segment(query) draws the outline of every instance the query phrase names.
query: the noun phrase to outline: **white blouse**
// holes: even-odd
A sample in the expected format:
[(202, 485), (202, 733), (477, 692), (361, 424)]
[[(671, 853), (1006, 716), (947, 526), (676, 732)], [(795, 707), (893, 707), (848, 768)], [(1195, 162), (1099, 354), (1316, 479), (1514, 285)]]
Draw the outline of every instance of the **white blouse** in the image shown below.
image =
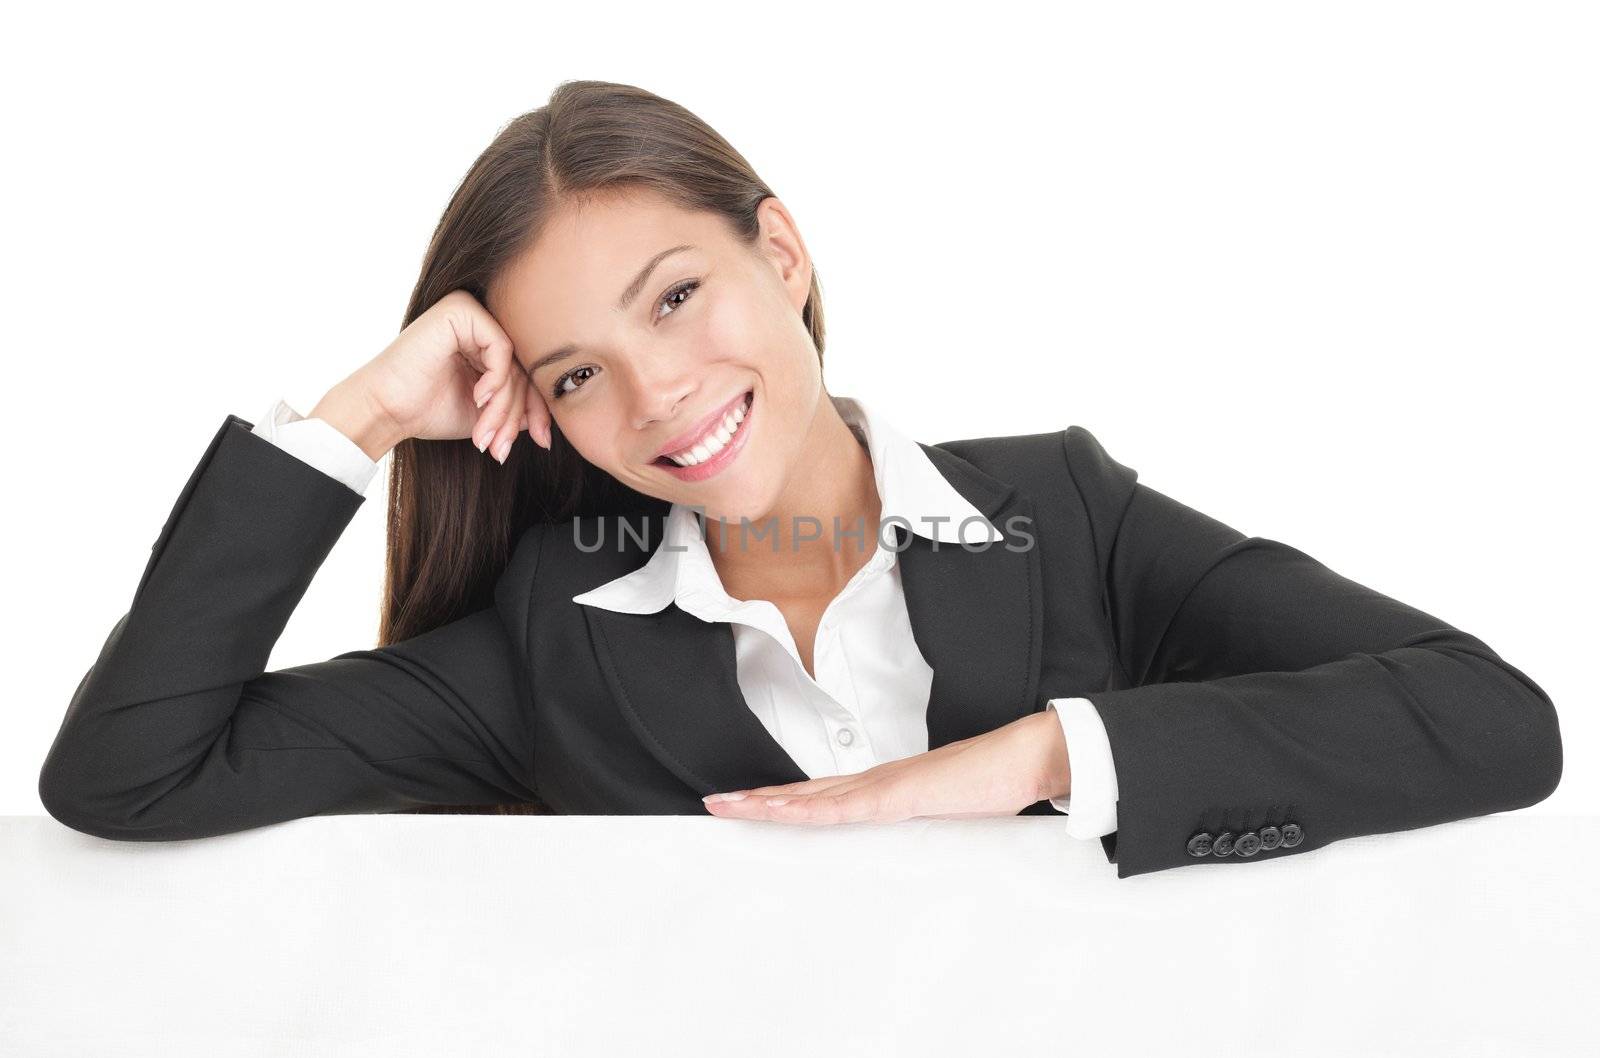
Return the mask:
[[(926, 707), (933, 674), (913, 640), (896, 551), (878, 542), (872, 556), (823, 610), (814, 645), (815, 679), (807, 672), (781, 612), (768, 600), (735, 600), (726, 593), (702, 535), (700, 514), (676, 503), (668, 513), (663, 541), (643, 567), (574, 597), (575, 602), (631, 613), (657, 612), (671, 602), (704, 621), (731, 623), (736, 650), (738, 682), (747, 704), (778, 743), (810, 778), (853, 773), (928, 750)], [(857, 399), (834, 396), (836, 408), (870, 453), (884, 518), (898, 517), (912, 533), (954, 545), (964, 536), (968, 543), (999, 539), (999, 532), (949, 484), (918, 445)], [(1068, 816), (1067, 834), (1090, 839), (1116, 831), (1116, 777), (1106, 731), (1092, 702), (1084, 698), (1049, 699), (1069, 747), (1073, 793), (1050, 804)], [(306, 419), (280, 399), (252, 431), (363, 495), (378, 466), (354, 441), (321, 419)]]

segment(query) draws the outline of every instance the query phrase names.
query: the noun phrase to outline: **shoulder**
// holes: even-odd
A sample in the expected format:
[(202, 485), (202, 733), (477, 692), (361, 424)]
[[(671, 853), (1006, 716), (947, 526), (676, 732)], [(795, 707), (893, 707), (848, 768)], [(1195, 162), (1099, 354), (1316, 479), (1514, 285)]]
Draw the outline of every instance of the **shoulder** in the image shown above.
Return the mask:
[[(1091, 431), (1076, 424), (1063, 429), (1036, 433), (957, 439), (926, 447), (936, 463), (942, 458), (958, 460), (957, 476), (970, 467), (986, 477), (1017, 489), (1032, 499), (1035, 515), (1066, 533), (1069, 526), (1081, 526), (1083, 537), (1089, 540), (1102, 561), (1106, 561), (1112, 540), (1117, 539), (1136, 491), (1138, 473), (1114, 459)], [(953, 481), (951, 470), (941, 467)]]
[(577, 595), (634, 570), (648, 560), (663, 535), (665, 517), (663, 512), (583, 515), (559, 521), (534, 523), (523, 530), (501, 575), (499, 590), (525, 596), (535, 583), (555, 594)]
[(957, 439), (926, 446), (953, 455), (992, 477), (1027, 490), (1058, 488), (1066, 483), (1082, 493), (1086, 505), (1119, 507), (1125, 505), (1137, 479), (1137, 472), (1114, 459), (1091, 431), (1081, 425), (1069, 425), (1065, 429), (1033, 433)]

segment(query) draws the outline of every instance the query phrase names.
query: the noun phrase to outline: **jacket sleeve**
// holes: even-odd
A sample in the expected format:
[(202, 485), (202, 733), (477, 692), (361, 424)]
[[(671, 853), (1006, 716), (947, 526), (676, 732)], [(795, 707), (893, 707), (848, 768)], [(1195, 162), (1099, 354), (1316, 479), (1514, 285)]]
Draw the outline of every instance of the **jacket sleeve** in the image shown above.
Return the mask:
[(1307, 852), (1350, 836), (1401, 831), (1533, 805), (1552, 794), (1562, 776), (1563, 750), (1556, 711), (1546, 692), (1479, 639), (1441, 620), (1346, 578), (1293, 546), (1243, 533), (1137, 482), (1137, 473), (1113, 460), (1087, 430), (1073, 425), (1062, 434), (1068, 475), (1088, 509), (1104, 588), (1104, 605), (1126, 687), (1084, 694), (1099, 711), (1112, 749), (1118, 794), (1116, 831), (1101, 839), (1121, 878), (1185, 865), (1246, 863)]
[[(530, 684), (498, 609), (492, 605), (398, 644), (346, 652), (329, 660), (263, 672), (271, 650), (319, 567), (365, 498), (256, 433), (244, 419), (229, 414), (194, 470), (159, 535), (130, 603), (77, 688), (39, 774), (38, 791), (47, 812), (72, 829), (108, 839), (163, 840), (212, 836), (311, 815), (381, 812), (428, 804), (493, 803), (531, 800)], [(526, 569), (531, 548), (512, 560)]]

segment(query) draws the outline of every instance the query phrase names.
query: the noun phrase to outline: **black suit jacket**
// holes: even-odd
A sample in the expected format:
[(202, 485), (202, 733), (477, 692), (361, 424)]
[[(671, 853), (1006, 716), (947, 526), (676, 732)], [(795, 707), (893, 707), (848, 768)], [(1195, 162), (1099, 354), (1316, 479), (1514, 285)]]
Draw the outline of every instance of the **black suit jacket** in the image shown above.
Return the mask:
[[(160, 840), (210, 836), (306, 816), (538, 799), (560, 814), (706, 814), (704, 794), (807, 779), (741, 698), (730, 625), (705, 623), (677, 608), (635, 615), (575, 604), (571, 597), (640, 566), (661, 539), (661, 514), (642, 515), (646, 547), (609, 520), (533, 525), (521, 537), (487, 608), (403, 642), (266, 673), (268, 655), (316, 572), (365, 497), (250, 431), (252, 423), (230, 414), (210, 442), (160, 533), (132, 600), (74, 694), (38, 779), (44, 807), (67, 827), (111, 839)], [(1477, 638), (1338, 574), (1292, 546), (1242, 533), (1141, 484), (1083, 428), (921, 446), (950, 482), (1008, 537), (980, 551), (914, 537), (899, 558), (913, 636), (934, 673), (927, 715), (930, 748), (995, 729), (1064, 696), (1087, 696), (1101, 713), (1120, 787), (1116, 832), (1100, 839), (1120, 878), (1190, 864), (1240, 864), (1307, 852), (1348, 836), (1396, 831), (1533, 805), (1557, 787), (1564, 759), (1556, 713), (1546, 693)], [(1023, 813), (1053, 812), (1044, 800)]]

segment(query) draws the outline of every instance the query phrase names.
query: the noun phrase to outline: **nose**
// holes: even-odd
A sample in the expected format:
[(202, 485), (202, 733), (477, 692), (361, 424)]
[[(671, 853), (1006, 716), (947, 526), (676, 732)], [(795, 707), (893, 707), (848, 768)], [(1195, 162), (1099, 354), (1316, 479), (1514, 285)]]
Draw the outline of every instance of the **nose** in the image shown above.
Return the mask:
[(697, 384), (688, 373), (677, 368), (665, 368), (657, 378), (642, 374), (636, 375), (630, 417), (634, 430), (642, 430), (656, 422), (670, 420), (685, 398), (697, 390)]
[(684, 399), (695, 388), (691, 383), (669, 387), (657, 388), (640, 394), (635, 403), (635, 409), (631, 416), (634, 430), (642, 430), (656, 422), (670, 420)]

